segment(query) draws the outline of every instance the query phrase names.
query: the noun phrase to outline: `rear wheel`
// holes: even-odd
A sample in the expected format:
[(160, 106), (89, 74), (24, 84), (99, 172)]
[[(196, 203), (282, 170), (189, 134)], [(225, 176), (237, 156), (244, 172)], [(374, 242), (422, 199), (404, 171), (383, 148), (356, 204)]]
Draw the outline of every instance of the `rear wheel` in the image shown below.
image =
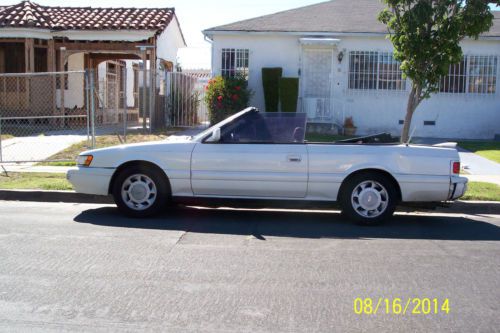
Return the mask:
[(166, 178), (161, 171), (151, 167), (145, 166), (133, 166), (123, 170), (117, 176), (114, 182), (112, 192), (115, 202), (120, 210), (127, 215), (133, 217), (148, 217), (160, 213), (167, 205), (170, 194), (169, 187)]
[(350, 177), (342, 187), (340, 195), (340, 202), (344, 215), (362, 225), (378, 225), (391, 217), (395, 210), (397, 203), (397, 190), (392, 180), (388, 177), (382, 174), (374, 173), (365, 173)]

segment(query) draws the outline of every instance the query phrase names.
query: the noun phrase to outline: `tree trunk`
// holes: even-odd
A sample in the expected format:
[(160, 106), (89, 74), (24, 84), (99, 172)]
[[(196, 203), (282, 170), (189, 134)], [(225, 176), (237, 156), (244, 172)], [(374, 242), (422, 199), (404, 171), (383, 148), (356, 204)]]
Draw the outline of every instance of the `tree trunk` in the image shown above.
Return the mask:
[(412, 118), (415, 111), (422, 99), (420, 95), (421, 95), (422, 88), (417, 84), (412, 83), (412, 88), (408, 98), (407, 109), (401, 136), (401, 143), (408, 143), (409, 138), (410, 134), (411, 124)]

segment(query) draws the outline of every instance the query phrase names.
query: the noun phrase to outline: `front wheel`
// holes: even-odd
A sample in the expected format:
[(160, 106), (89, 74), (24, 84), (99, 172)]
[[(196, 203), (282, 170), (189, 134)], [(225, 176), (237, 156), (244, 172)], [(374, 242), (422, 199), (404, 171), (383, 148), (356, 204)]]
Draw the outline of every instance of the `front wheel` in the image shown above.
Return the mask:
[(397, 191), (393, 182), (385, 175), (374, 173), (366, 173), (353, 176), (342, 187), (340, 195), (340, 203), (343, 213), (349, 218), (362, 225), (378, 225), (391, 217), (395, 210), (397, 203)]
[(124, 170), (118, 174), (114, 182), (112, 192), (115, 202), (120, 210), (127, 215), (133, 217), (148, 217), (160, 213), (166, 205), (170, 194), (167, 181), (161, 171), (145, 166), (134, 166)]

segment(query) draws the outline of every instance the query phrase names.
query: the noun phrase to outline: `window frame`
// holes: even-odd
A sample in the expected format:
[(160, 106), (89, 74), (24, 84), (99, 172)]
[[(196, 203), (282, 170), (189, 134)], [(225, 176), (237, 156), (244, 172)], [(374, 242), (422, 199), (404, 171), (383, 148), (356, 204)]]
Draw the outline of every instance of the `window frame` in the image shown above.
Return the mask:
[[(393, 54), (391, 51), (367, 50), (361, 51), (357, 50), (351, 50), (348, 54), (349, 58), (348, 67), (348, 81), (347, 86), (349, 91), (368, 92), (391, 92), (395, 93), (406, 92), (408, 88), (407, 79), (403, 78), (403, 73), (399, 67), (400, 63), (394, 59)], [(376, 58), (370, 65), (362, 62), (354, 66), (353, 60), (357, 57), (362, 57), (364, 60)], [(383, 76), (388, 76), (392, 80), (383, 80)], [(387, 69), (381, 68), (386, 64)], [(399, 75), (399, 78), (393, 79)], [(397, 87), (395, 88), (388, 88), (390, 87)]]
[[(499, 66), (499, 55), (494, 55), (469, 54), (463, 57), (467, 57), (467, 87), (466, 94), (473, 96), (495, 96), (498, 92)], [(488, 71), (485, 77), (484, 73), (476, 74), (471, 74), (473, 67), (472, 60), (481, 60), (479, 70), (486, 68), (488, 68)], [(472, 80), (475, 78), (481, 78), (486, 81), (486, 89), (478, 89), (474, 91), (471, 90), (471, 87), (480, 86), (476, 84), (472, 84)], [(493, 83), (491, 85), (488, 81), (492, 79)], [(489, 91), (489, 87), (493, 87), (493, 91)], [(480, 85), (484, 87), (484, 84)]]
[(221, 65), (220, 72), (222, 77), (234, 77), (238, 75), (242, 75), (244, 77), (248, 80), (250, 70), (249, 66), (250, 62), (250, 49), (246, 48), (222, 48), (220, 57)]

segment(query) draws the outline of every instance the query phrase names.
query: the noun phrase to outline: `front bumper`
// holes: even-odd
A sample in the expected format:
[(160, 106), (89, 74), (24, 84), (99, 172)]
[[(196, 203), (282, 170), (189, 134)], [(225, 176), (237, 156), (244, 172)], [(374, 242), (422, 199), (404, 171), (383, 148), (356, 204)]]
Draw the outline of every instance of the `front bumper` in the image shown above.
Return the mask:
[(73, 185), (75, 191), (79, 193), (101, 195), (108, 195), (109, 185), (112, 177), (115, 170), (114, 168), (102, 168), (84, 167), (80, 167), (75, 169), (70, 169), (67, 173), (66, 177), (69, 182)]
[(464, 195), (467, 189), (467, 187), (468, 179), (464, 177), (452, 177), (451, 180), (450, 184), (450, 188), (448, 200), (454, 200), (458, 199)]

